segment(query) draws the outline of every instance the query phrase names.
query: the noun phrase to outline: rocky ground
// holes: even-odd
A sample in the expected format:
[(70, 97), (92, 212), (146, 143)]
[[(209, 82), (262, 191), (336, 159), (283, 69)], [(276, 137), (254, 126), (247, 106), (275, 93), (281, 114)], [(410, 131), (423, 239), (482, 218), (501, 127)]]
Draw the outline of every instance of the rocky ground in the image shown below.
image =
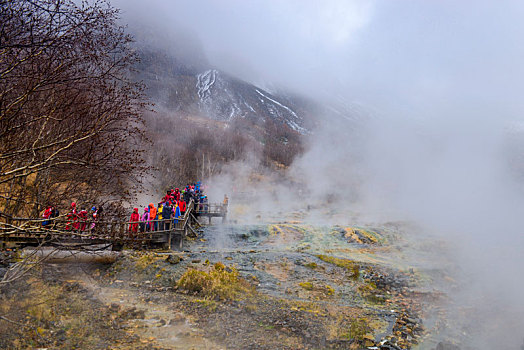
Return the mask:
[(436, 306), (446, 297), (433, 287), (436, 281), (449, 279), (442, 264), (438, 269), (431, 265), (435, 244), (422, 241), (415, 244), (402, 233), (407, 225), (391, 223), (373, 227), (314, 226), (288, 222), (266, 225), (233, 225), (207, 227), (199, 238), (188, 243), (183, 252), (145, 252), (125, 250), (117, 256), (100, 255), (93, 259), (81, 260), (78, 255), (73, 258), (51, 260), (14, 286), (2, 288), (0, 322), (7, 331), (0, 336), (0, 348), (113, 349), (299, 349), (457, 349), (452, 343), (439, 343), (431, 337), (441, 323)]

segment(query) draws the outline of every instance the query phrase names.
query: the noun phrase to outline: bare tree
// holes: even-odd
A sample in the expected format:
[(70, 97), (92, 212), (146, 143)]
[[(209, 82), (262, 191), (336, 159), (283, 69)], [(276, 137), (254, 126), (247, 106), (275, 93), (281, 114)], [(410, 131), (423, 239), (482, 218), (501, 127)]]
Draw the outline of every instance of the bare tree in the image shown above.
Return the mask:
[(129, 70), (137, 58), (130, 47), (131, 39), (118, 24), (118, 11), (104, 1), (84, 2), (78, 5), (68, 0), (0, 0), (0, 213), (9, 216), (36, 216), (47, 203), (62, 203), (67, 200), (98, 201), (102, 198), (128, 199), (137, 187), (141, 176), (146, 167), (140, 156), (145, 138), (140, 115), (144, 105), (141, 85), (129, 80)]
[(259, 143), (253, 141), (243, 132), (233, 127), (226, 127), (218, 122), (210, 120), (203, 120), (186, 116), (179, 113), (167, 113), (160, 110), (155, 113), (149, 113), (146, 117), (150, 126), (150, 131), (155, 143), (150, 162), (158, 171), (159, 190), (164, 190), (175, 184), (181, 185), (201, 179), (206, 179), (221, 172), (223, 167), (229, 162), (241, 160), (250, 152), (254, 152)]

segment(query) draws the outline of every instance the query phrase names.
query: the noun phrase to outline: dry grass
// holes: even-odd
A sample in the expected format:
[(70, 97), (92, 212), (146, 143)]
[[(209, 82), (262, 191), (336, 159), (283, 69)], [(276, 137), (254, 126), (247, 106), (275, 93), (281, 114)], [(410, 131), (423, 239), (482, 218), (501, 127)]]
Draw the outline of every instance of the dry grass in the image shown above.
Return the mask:
[(188, 269), (180, 279), (176, 283), (176, 287), (181, 290), (200, 295), (207, 298), (222, 300), (236, 300), (254, 294), (254, 288), (245, 280), (240, 277), (238, 271), (234, 267), (230, 268), (219, 262), (215, 264), (207, 271), (197, 270), (192, 268)]
[(152, 252), (137, 252), (131, 256), (135, 263), (135, 266), (140, 270), (144, 270), (151, 267), (157, 268), (159, 267), (158, 263), (165, 258)]

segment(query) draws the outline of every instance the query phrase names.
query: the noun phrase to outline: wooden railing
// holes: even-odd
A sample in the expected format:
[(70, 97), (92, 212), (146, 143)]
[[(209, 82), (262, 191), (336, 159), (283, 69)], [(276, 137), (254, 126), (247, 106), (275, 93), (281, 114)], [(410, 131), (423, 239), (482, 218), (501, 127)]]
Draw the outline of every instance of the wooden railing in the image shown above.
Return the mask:
[[(173, 219), (165, 220), (154, 220), (146, 222), (118, 221), (102, 221), (84, 220), (80, 219), (76, 220), (69, 220), (59, 217), (60, 218), (47, 219), (43, 220), (39, 219), (14, 218), (7, 222), (0, 222), (0, 237), (3, 235), (47, 235), (68, 236), (73, 235), (81, 237), (98, 238), (113, 239), (126, 237), (130, 235), (138, 235), (154, 233), (167, 233), (178, 229), (179, 224), (173, 224)], [(157, 230), (150, 229), (156, 223)], [(133, 229), (136, 224), (136, 230)], [(42, 225), (46, 222), (48, 224)]]
[(0, 216), (0, 237), (8, 235), (32, 235), (64, 237), (73, 236), (81, 238), (96, 238), (105, 239), (146, 238), (147, 235), (156, 234), (169, 233), (185, 230), (194, 207), (192, 199), (186, 209), (185, 215), (178, 218), (173, 218), (160, 220), (138, 221), (117, 220), (105, 221), (101, 221), (89, 219), (83, 219), (77, 216), (74, 218), (69, 218), (65, 215), (54, 218), (45, 219), (21, 218), (11, 217), (4, 214)]
[(227, 212), (227, 206), (223, 204), (213, 203), (198, 203), (200, 204), (195, 204), (195, 212), (198, 214), (203, 214), (207, 213), (216, 214), (222, 214)]
[(172, 217), (168, 219), (143, 221), (130, 221), (116, 218), (112, 220), (102, 220), (82, 219), (77, 215), (74, 219), (65, 215), (54, 218), (45, 219), (17, 218), (0, 213), (0, 240), (5, 241), (36, 242), (46, 242), (53, 241), (74, 242), (90, 240), (94, 244), (101, 242), (116, 243), (121, 245), (129, 241), (149, 241), (153, 243), (164, 243), (170, 248), (173, 234), (180, 234), (183, 239), (189, 231), (196, 235), (196, 231), (190, 225), (191, 221), (195, 220), (195, 215), (209, 216), (210, 222), (212, 216), (221, 216), (225, 218), (228, 207), (221, 204), (210, 204), (206, 203), (196, 204), (191, 199), (184, 215), (177, 218)]

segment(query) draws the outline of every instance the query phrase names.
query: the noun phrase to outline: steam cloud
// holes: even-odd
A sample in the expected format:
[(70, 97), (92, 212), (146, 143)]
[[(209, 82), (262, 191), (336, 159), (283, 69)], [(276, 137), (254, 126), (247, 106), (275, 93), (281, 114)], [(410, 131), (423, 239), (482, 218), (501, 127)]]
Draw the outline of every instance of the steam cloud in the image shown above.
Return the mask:
[[(516, 1), (425, 1), (421, 2), (359, 1), (333, 1), (321, 6), (312, 1), (263, 2), (226, 0), (220, 2), (154, 1), (146, 8), (138, 1), (115, 2), (130, 17), (163, 24), (162, 29), (169, 31), (173, 22), (198, 36), (211, 64), (258, 84), (274, 83), (328, 102), (335, 97), (366, 106), (373, 116), (357, 130), (344, 126), (344, 121), (327, 120), (311, 139), (306, 154), (297, 160), (289, 171), (291, 182), (271, 181), (271, 190), (253, 185), (260, 198), (260, 209), (269, 212), (292, 209), (293, 205), (275, 208), (275, 198), (282, 203), (313, 203), (333, 189), (340, 195), (338, 203), (347, 203), (350, 208), (391, 218), (414, 220), (453, 245), (464, 286), (453, 297), (452, 316), (464, 318), (463, 324), (476, 343), (468, 345), (473, 349), (518, 348), (524, 335), (524, 303), (522, 299), (524, 260), (522, 167), (519, 163), (522, 147), (518, 147), (523, 136), (524, 47), (523, 3)], [(250, 172), (245, 163), (231, 168), (230, 176), (213, 179), (217, 193), (209, 193), (218, 200)], [(304, 191), (299, 196), (292, 178), (299, 178)]]

